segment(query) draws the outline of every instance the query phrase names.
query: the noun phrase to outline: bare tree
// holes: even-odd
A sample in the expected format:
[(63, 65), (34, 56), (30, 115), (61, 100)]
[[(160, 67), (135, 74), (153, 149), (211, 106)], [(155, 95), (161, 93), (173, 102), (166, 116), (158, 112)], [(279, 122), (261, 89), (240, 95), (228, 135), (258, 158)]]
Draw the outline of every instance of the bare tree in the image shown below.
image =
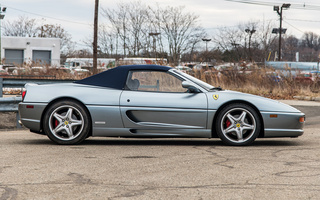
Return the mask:
[(132, 38), (131, 43), (131, 54), (134, 56), (138, 56), (143, 48), (146, 44), (146, 38), (148, 34), (148, 29), (147, 24), (149, 23), (147, 22), (149, 17), (148, 18), (149, 13), (146, 5), (142, 3), (139, 1), (135, 2), (131, 2), (129, 5), (130, 9), (128, 10), (129, 18), (129, 25), (128, 29)]
[(180, 59), (180, 56), (194, 45), (194, 43), (200, 42), (202, 38), (198, 37), (200, 33), (204, 32), (202, 28), (198, 24), (198, 16), (192, 13), (184, 12), (184, 7), (170, 7), (170, 6), (163, 9), (160, 8), (161, 18), (159, 19), (160, 21), (162, 33), (167, 40), (168, 48), (172, 63), (175, 65), (177, 65)]
[(224, 51), (229, 51), (234, 50), (238, 56), (233, 60), (245, 59), (262, 62), (268, 57), (269, 52), (274, 51), (276, 35), (272, 35), (271, 30), (272, 25), (270, 21), (267, 24), (264, 20), (262, 23), (258, 21), (252, 21), (240, 25), (236, 27), (223, 27), (218, 29), (218, 33), (213, 37), (216, 44)]
[(233, 50), (236, 52), (237, 56), (238, 57), (233, 60), (239, 60), (243, 58), (244, 54), (243, 50), (244, 48), (244, 41), (245, 36), (244, 31), (241, 30), (238, 25), (238, 27), (223, 27), (219, 28), (217, 33), (213, 37), (213, 42), (224, 51), (229, 51)]
[[(158, 35), (154, 38), (156, 36), (151, 36), (150, 39), (155, 39), (155, 47), (157, 47), (158, 48), (154, 51), (165, 52), (165, 46), (163, 41), (165, 40), (165, 39), (162, 27), (162, 10), (159, 5), (158, 3), (156, 6), (156, 8), (152, 8), (150, 5), (148, 9), (150, 10), (149, 17), (148, 25), (149, 29), (149, 33), (157, 33)], [(148, 40), (147, 48), (149, 49), (152, 45), (151, 44), (151, 40)]]
[(111, 25), (110, 27), (112, 31), (110, 32), (115, 32), (120, 42), (123, 47), (123, 53), (125, 57), (126, 55), (133, 56), (139, 56), (145, 48), (148, 42), (148, 32), (149, 32), (148, 28), (149, 14), (148, 7), (140, 1), (136, 1), (128, 3), (119, 3), (117, 9), (103, 9), (102, 15), (107, 18)]
[[(110, 9), (102, 8), (102, 15), (108, 19), (116, 33), (117, 41), (120, 39), (121, 43), (122, 41), (123, 51), (123, 55), (126, 56), (127, 41), (128, 27), (128, 10), (130, 9), (128, 6), (128, 4), (121, 3), (119, 4), (118, 5), (118, 9)], [(118, 47), (118, 42), (117, 43), (117, 49)]]
[(56, 38), (60, 38), (61, 43), (60, 48), (63, 51), (67, 51), (74, 46), (71, 35), (60, 25), (46, 24), (44, 20), (29, 19), (29, 18), (25, 16), (21, 16), (17, 19), (19, 20), (10, 21), (6, 21), (3, 27), (3, 35), (6, 36), (29, 37), (35, 37)]
[(243, 24), (239, 25), (240, 33), (242, 33), (243, 31), (244, 37), (244, 58), (248, 60), (253, 61), (253, 51), (257, 50), (254, 48), (257, 47), (253, 44), (256, 44), (257, 37), (258, 27), (259, 22), (257, 21), (250, 21), (250, 22)]
[(119, 4), (117, 9), (103, 9), (103, 15), (107, 18), (111, 25), (111, 29), (114, 30), (123, 46), (123, 52), (124, 56), (128, 55), (133, 56), (139, 56), (143, 53), (145, 56), (152, 46), (154, 52), (164, 52), (166, 47), (170, 55), (171, 61), (177, 66), (181, 54), (190, 49), (194, 48), (197, 43), (201, 41), (203, 35), (205, 35), (204, 29), (198, 25), (198, 17), (192, 13), (184, 12), (184, 7), (171, 7), (161, 8), (158, 6), (154, 9), (145, 5), (139, 1), (126, 4), (123, 3)]
[[(194, 56), (194, 53), (196, 49), (198, 44), (201, 42), (202, 38), (208, 38), (207, 35), (207, 34), (204, 29), (200, 28), (199, 30), (194, 32), (194, 34), (189, 41), (190, 47), (188, 50), (189, 50), (190, 55), (190, 60), (194, 59), (191, 56)], [(203, 55), (203, 60), (205, 60), (205, 58), (212, 58), (214, 57), (210, 56), (210, 51), (209, 52), (205, 52), (206, 55), (204, 57)], [(207, 55), (208, 54), (209, 54), (209, 56)]]
[(39, 26), (37, 35), (38, 37), (53, 38), (60, 38), (61, 44), (60, 46), (62, 50), (65, 50), (67, 46), (71, 41), (71, 36), (65, 29), (61, 27), (61, 25), (46, 24)]
[(114, 53), (115, 55), (114, 49), (116, 45), (115, 40), (117, 36), (115, 32), (114, 34), (112, 31), (112, 28), (110, 28), (104, 24), (101, 24), (100, 26), (99, 24), (98, 42), (98, 46), (101, 52), (107, 56), (111, 56), (111, 58)]
[(259, 45), (260, 43), (260, 48), (262, 52), (262, 55), (260, 55), (260, 61), (263, 61), (267, 59), (269, 54), (277, 48), (276, 44), (276, 40), (277, 36), (278, 35), (272, 34), (272, 27), (274, 27), (274, 26), (271, 21), (262, 21), (262, 23), (259, 23), (258, 27), (259, 31), (257, 33), (257, 37), (258, 37), (257, 41)]
[(283, 51), (284, 57), (285, 59), (290, 61), (294, 61), (295, 57), (295, 53), (298, 51), (299, 43), (299, 39), (292, 35), (290, 35), (284, 39)]
[(18, 19), (11, 22), (12, 21), (5, 21), (3, 28), (2, 34), (5, 36), (9, 36), (28, 37), (33, 37), (37, 36), (39, 29), (38, 25), (37, 24), (36, 19), (29, 19), (28, 17), (24, 16), (19, 16), (19, 18)]
[(308, 48), (316, 50), (316, 51), (319, 50), (320, 44), (320, 38), (318, 34), (311, 32), (305, 32), (302, 39), (302, 46), (304, 47), (308, 47)]

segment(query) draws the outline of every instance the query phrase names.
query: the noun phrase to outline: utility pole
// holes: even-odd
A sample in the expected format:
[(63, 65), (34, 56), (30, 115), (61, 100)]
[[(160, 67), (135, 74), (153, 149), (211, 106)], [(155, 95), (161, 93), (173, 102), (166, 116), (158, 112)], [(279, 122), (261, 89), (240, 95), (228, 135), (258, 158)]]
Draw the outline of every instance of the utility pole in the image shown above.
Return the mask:
[(156, 36), (157, 36), (161, 33), (157, 32), (151, 32), (150, 31), (149, 36), (152, 36), (153, 40), (153, 47), (154, 55), (157, 61), (157, 57), (156, 44)]
[(5, 17), (4, 13), (5, 13), (7, 8), (5, 7), (1, 8), (1, 5), (0, 8), (0, 64), (2, 64), (2, 55), (1, 54), (2, 54), (1, 39), (1, 20), (4, 19), (4, 15)]
[(246, 31), (245, 32), (249, 34), (249, 58), (250, 62), (254, 61), (252, 60), (251, 45), (251, 40), (253, 33), (257, 32), (256, 31), (253, 27), (251, 30), (248, 28), (244, 30)]
[(206, 57), (205, 55), (206, 59), (206, 62), (208, 62), (208, 50), (207, 45), (209, 41), (210, 43), (211, 39), (209, 39), (203, 38), (202, 41), (204, 41), (206, 44)]
[(95, 0), (95, 5), (94, 22), (94, 32), (93, 49), (93, 74), (97, 74), (97, 48), (98, 32), (98, 12), (99, 4), (99, 0)]
[(281, 38), (282, 38), (281, 36), (283, 31), (282, 26), (282, 22), (283, 18), (282, 17), (282, 13), (283, 9), (287, 9), (292, 5), (290, 4), (283, 4), (279, 9), (279, 6), (274, 6), (274, 12), (275, 10), (278, 14), (280, 18), (280, 27), (278, 31), (279, 31), (279, 48), (278, 57), (278, 61), (281, 61)]

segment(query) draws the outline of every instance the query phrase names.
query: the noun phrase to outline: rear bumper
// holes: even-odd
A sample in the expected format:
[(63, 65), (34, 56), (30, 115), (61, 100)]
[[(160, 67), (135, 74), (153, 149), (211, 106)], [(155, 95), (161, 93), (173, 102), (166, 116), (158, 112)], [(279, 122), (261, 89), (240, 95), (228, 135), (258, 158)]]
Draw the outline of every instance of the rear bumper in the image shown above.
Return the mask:
[(19, 104), (19, 112), (21, 124), (23, 125), (30, 130), (39, 131), (41, 130), (41, 118), (44, 110), (47, 104), (39, 103), (28, 103), (22, 102), (20, 103)]

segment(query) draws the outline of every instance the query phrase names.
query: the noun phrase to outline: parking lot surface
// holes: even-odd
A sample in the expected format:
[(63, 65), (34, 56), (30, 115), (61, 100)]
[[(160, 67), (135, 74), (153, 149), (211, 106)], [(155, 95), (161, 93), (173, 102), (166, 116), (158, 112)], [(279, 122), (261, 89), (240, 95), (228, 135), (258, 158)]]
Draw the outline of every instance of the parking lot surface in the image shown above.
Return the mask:
[(2, 131), (0, 137), (0, 200), (31, 199), (153, 199), (275, 199), (319, 199), (320, 195), (320, 103), (312, 102), (284, 101), (306, 113), (306, 122), (304, 135), (298, 138), (257, 139), (252, 146), (238, 147), (224, 146), (219, 139), (137, 139), (115, 138), (90, 138), (80, 145), (72, 146), (60, 146), (53, 143), (45, 136), (34, 134), (26, 130)]

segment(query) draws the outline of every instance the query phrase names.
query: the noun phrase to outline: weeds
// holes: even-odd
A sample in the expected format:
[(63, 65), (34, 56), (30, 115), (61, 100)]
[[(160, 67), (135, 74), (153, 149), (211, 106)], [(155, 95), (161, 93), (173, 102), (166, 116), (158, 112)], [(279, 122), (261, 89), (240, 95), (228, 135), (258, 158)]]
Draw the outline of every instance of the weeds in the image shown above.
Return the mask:
[(193, 71), (191, 74), (197, 78), (202, 80), (212, 85), (222, 87), (223, 89), (232, 90), (253, 94), (274, 99), (293, 99), (294, 96), (309, 96), (314, 97), (318, 95), (319, 87), (316, 80), (314, 83), (303, 83), (295, 81), (294, 76), (292, 76), (290, 72), (286, 72), (286, 76), (282, 73), (276, 72), (271, 69), (264, 69), (244, 70), (219, 70), (221, 71), (209, 70)]
[[(315, 97), (320, 96), (320, 80), (306, 83), (304, 82), (297, 82), (289, 71), (282, 73), (277, 72), (271, 69), (263, 68), (258, 69), (247, 70), (235, 70), (231, 69), (219, 70), (212, 70), (208, 69), (191, 71), (190, 74), (195, 77), (208, 83), (214, 86), (219, 86), (224, 89), (238, 91), (275, 99), (293, 99), (294, 96), (304, 96)], [(27, 70), (14, 77), (19, 78), (36, 78), (59, 79), (68, 79), (79, 80), (87, 77), (91, 75), (90, 73), (72, 73), (67, 70), (51, 68), (47, 67), (45, 70), (33, 71), (29, 71)]]

